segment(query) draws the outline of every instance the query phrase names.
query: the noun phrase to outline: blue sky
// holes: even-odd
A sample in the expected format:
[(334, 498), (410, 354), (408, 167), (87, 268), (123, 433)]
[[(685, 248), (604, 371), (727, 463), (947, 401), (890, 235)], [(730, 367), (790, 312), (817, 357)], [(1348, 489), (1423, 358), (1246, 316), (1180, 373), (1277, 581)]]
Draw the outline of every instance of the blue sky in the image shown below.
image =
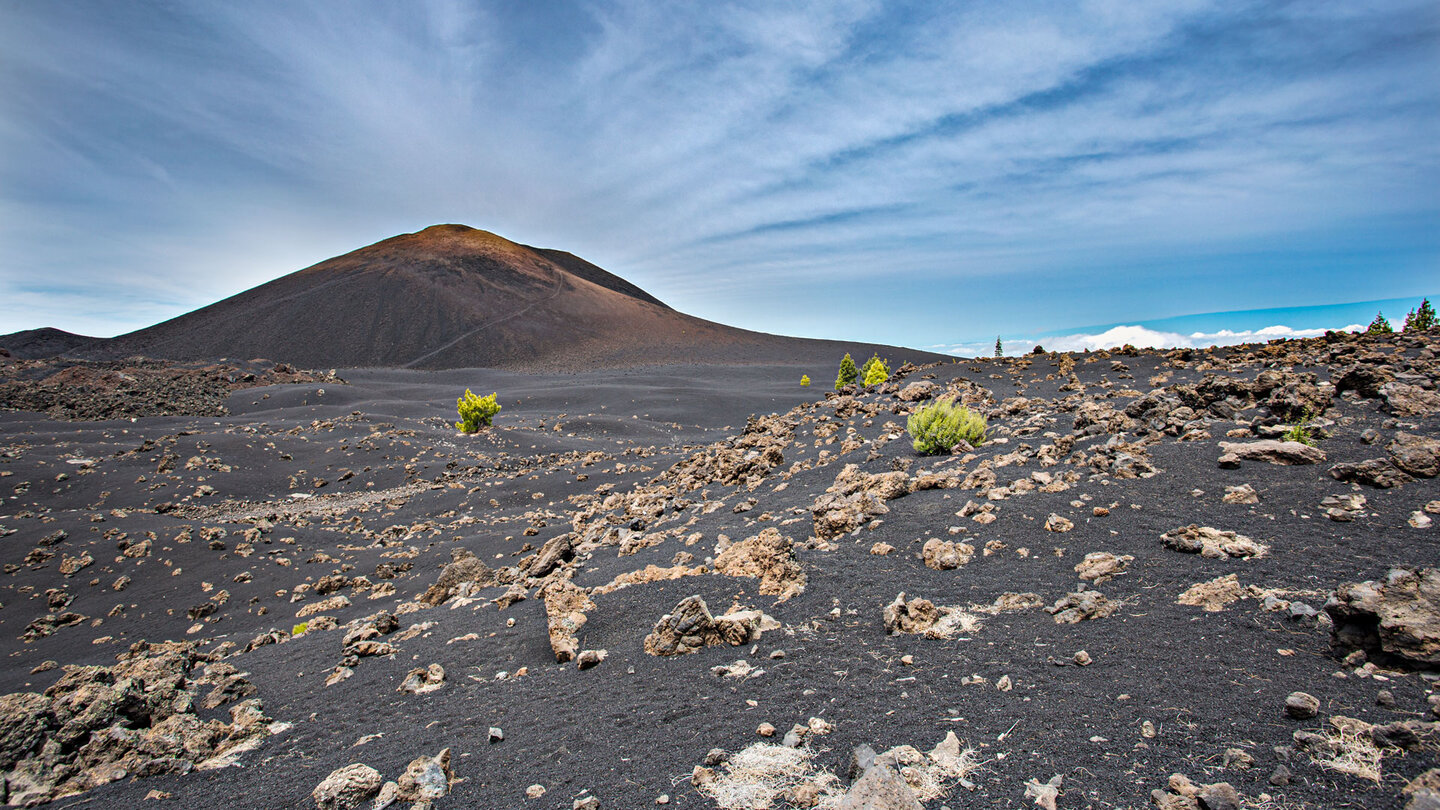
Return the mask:
[(102, 336), (140, 328), (381, 238), (442, 222), (464, 222), (525, 243), (569, 250), (629, 279), (678, 309), (735, 325), (780, 333), (956, 347), (1001, 333), (1019, 341), (1200, 313), (1277, 309), (1275, 324), (1210, 324), (1195, 331), (1348, 326), (1346, 311), (1308, 307), (1414, 297), (1440, 292), (1440, 13), (1434, 1), (928, 3), (380, 2), (134, 3), (0, 3), (0, 333), (46, 325)]

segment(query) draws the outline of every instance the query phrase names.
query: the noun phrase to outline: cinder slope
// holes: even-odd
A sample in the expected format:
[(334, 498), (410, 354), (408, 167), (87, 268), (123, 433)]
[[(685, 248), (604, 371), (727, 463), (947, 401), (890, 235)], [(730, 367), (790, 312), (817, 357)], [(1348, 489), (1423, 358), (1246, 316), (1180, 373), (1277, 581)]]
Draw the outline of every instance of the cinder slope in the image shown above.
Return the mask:
[(857, 344), (793, 339), (733, 328), (678, 313), (633, 285), (571, 254), (520, 245), (488, 232), (459, 225), (440, 225), (392, 238), (318, 264), (166, 322), (113, 339), (103, 351), (108, 355), (141, 355), (178, 359), (263, 357), (309, 367), (505, 368), (549, 371), (678, 363), (767, 362), (836, 357), (843, 351), (866, 352), (876, 349), (893, 360), (930, 358), (930, 354)]

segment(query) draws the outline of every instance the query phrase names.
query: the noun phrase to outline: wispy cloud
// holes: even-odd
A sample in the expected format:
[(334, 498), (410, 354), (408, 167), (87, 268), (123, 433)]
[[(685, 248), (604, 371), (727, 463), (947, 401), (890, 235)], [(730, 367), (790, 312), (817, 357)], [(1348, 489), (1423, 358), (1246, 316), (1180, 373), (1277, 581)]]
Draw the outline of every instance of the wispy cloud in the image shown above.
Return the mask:
[(757, 329), (916, 343), (1198, 311), (1415, 294), (1440, 259), (1440, 21), (1429, 2), (1280, 4), (1196, 1), (907, 6), (875, 2), (709, 3), (677, 8), (642, 2), (480, 4), (371, 2), (171, 6), (102, 3), (5, 4), (0, 15), (0, 332), (48, 323), (97, 333), (149, 324), (154, 306), (95, 321), (87, 308), (18, 305), (13, 293), (43, 273), (112, 301), (124, 290), (153, 290), (170, 315), (396, 232), (454, 220), (586, 256), (687, 311)]

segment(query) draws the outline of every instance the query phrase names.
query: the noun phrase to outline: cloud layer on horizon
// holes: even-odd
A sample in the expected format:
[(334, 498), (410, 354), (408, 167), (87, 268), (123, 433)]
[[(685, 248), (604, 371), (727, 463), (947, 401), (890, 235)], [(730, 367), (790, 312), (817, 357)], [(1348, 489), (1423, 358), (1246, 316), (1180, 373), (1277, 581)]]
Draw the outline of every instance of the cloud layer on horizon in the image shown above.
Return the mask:
[(690, 313), (766, 331), (918, 344), (1002, 332), (1272, 305), (1314, 304), (1415, 294), (1440, 257), (1440, 18), (1426, 0), (1292, 4), (1190, 0), (953, 7), (852, 0), (785, 5), (721, 2), (678, 9), (632, 0), (593, 4), (335, 3), (296, 0), (229, 7), (88, 2), (0, 6), (0, 332), (46, 323), (93, 333), (139, 327), (396, 233), (454, 220), (586, 257)]
[[(1035, 339), (1022, 338), (1004, 341), (1002, 346), (1007, 356), (1027, 354), (1038, 345), (1049, 351), (1072, 352), (1093, 351), (1118, 348), (1128, 344), (1140, 348), (1200, 348), (1258, 343), (1279, 339), (1319, 337), (1329, 331), (1363, 331), (1366, 327), (1358, 323), (1341, 327), (1310, 329), (1298, 329), (1283, 325), (1274, 325), (1254, 330), (1220, 330), (1212, 333), (1194, 332), (1187, 334), (1152, 329), (1141, 325), (1119, 325), (1098, 333), (1078, 333)], [(929, 346), (931, 350), (962, 357), (991, 356), (994, 345), (993, 341)]]

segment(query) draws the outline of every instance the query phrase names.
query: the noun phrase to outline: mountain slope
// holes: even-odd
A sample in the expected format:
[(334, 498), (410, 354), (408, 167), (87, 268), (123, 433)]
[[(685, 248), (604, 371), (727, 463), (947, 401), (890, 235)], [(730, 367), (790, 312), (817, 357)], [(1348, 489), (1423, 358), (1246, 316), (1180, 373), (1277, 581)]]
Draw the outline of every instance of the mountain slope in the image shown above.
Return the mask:
[(263, 357), (309, 367), (497, 368), (559, 370), (681, 363), (777, 362), (811, 358), (834, 360), (843, 352), (866, 353), (875, 349), (894, 360), (935, 357), (927, 353), (857, 344), (787, 338), (729, 327), (676, 312), (634, 285), (572, 254), (517, 244), (489, 232), (458, 225), (437, 225), (416, 233), (400, 235), (320, 263), (174, 319), (118, 337), (85, 354), (111, 357), (137, 355), (176, 359)]

